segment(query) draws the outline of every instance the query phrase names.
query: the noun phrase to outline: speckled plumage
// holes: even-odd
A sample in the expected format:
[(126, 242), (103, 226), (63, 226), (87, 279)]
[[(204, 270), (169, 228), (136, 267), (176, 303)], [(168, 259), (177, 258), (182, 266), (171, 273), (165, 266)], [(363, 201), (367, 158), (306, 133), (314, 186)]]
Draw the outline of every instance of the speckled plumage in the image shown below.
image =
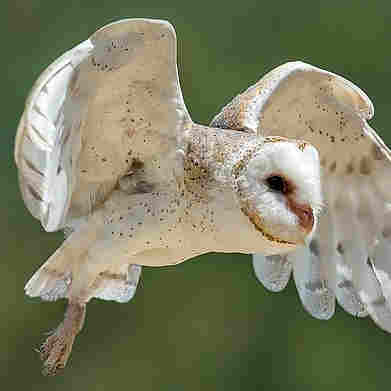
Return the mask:
[[(43, 264), (26, 285), (26, 294), (46, 300), (68, 299), (69, 304), (64, 321), (41, 348), (45, 374), (54, 374), (66, 364), (75, 336), (83, 325), (86, 303), (93, 297), (124, 302), (133, 298), (143, 266), (173, 265), (209, 251), (254, 253), (255, 273), (268, 289), (278, 291), (286, 286), (292, 269), (303, 305), (315, 318), (328, 319), (334, 311), (335, 296), (346, 310), (361, 317), (369, 313), (382, 328), (391, 331), (391, 313), (388, 303), (389, 253), (388, 204), (390, 200), (388, 180), (390, 152), (365, 120), (373, 114), (372, 104), (362, 91), (341, 77), (300, 62), (288, 63), (275, 69), (222, 109), (208, 127), (193, 123), (184, 104), (177, 75), (175, 30), (168, 22), (144, 19), (129, 19), (107, 25), (53, 63), (37, 81), (28, 99), (18, 130), (15, 148), (21, 190), (26, 206), (48, 231), (64, 229), (68, 235), (61, 247)], [(282, 181), (281, 190), (272, 188), (267, 180), (274, 177)], [(330, 211), (319, 217), (324, 197)]]

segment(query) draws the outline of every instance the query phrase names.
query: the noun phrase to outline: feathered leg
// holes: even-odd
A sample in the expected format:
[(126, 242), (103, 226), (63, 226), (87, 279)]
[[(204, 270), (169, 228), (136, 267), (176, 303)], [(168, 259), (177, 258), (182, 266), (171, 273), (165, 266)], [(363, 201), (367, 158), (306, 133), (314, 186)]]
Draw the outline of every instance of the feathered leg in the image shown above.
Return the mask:
[(74, 231), (62, 245), (34, 275), (26, 285), (26, 293), (33, 297), (40, 297), (45, 300), (56, 300), (64, 297), (69, 301), (64, 320), (59, 326), (47, 339), (40, 349), (41, 357), (44, 362), (43, 374), (54, 375), (65, 366), (71, 352), (74, 339), (83, 326), (86, 303), (94, 297), (121, 302), (128, 302), (134, 295), (141, 272), (141, 265), (157, 266), (170, 264), (179, 259), (178, 252), (184, 260), (188, 250), (188, 258), (194, 255), (194, 251), (184, 246), (178, 238), (181, 233), (176, 231), (179, 217), (182, 217), (182, 212), (176, 201), (166, 194), (142, 194), (131, 197), (126, 193), (114, 191), (109, 200), (89, 217), (80, 228)]
[(86, 307), (86, 303), (81, 303), (69, 301), (65, 314), (63, 322), (54, 330), (42, 345), (39, 350), (41, 359), (44, 361), (43, 366), (43, 374), (49, 376), (57, 375), (58, 371), (64, 368), (72, 350), (72, 346), (76, 336), (81, 330), (83, 326), (85, 318)]

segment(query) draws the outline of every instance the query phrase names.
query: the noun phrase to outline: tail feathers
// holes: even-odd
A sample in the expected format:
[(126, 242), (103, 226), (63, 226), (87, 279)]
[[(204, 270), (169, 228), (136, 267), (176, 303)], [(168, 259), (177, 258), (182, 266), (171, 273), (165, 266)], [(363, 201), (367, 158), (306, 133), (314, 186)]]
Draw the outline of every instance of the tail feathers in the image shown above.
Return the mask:
[(39, 297), (46, 301), (53, 301), (67, 297), (68, 290), (71, 284), (72, 278), (71, 272), (65, 273), (56, 272), (55, 270), (48, 267), (46, 262), (32, 277), (28, 282), (25, 287), (26, 294), (31, 297)]
[(95, 240), (96, 229), (89, 229), (87, 224), (77, 232), (73, 232), (47, 261), (38, 269), (25, 286), (25, 291), (28, 296), (33, 297), (40, 297), (44, 300), (49, 301), (54, 301), (61, 298), (67, 297), (73, 278), (75, 269), (85, 256), (87, 247)]
[(100, 273), (99, 277), (100, 277), (99, 289), (93, 294), (94, 297), (106, 300), (111, 300), (123, 303), (130, 301), (133, 297), (136, 291), (142, 268), (140, 265), (130, 264), (132, 265), (123, 265), (121, 270), (115, 271), (110, 270)]
[(91, 225), (87, 225), (71, 234), (62, 245), (40, 268), (32, 277), (25, 286), (25, 291), (28, 296), (41, 298), (47, 301), (52, 301), (62, 298), (77, 298), (86, 302), (93, 297), (120, 302), (127, 302), (134, 296), (141, 273), (141, 266), (132, 264), (119, 264), (110, 262), (111, 257), (104, 252), (94, 251), (89, 251), (97, 239), (101, 225), (98, 220)]
[[(106, 300), (111, 300), (123, 303), (130, 301), (135, 294), (141, 273), (142, 266), (131, 264), (133, 265), (124, 265), (118, 270), (113, 268), (99, 273), (91, 287), (89, 298), (94, 297)], [(66, 270), (64, 266), (55, 268), (56, 260), (52, 256), (31, 278), (25, 286), (25, 291), (28, 296), (33, 297), (39, 297), (43, 300), (48, 301), (54, 301), (63, 298), (67, 298), (71, 292), (72, 276), (69, 264)]]

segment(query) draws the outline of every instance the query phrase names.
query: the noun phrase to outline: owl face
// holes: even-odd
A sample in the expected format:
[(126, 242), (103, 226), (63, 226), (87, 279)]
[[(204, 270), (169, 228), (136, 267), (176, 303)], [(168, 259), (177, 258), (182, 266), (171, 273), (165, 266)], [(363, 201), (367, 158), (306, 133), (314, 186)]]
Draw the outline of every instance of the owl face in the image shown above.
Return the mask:
[(253, 225), (263, 236), (275, 246), (283, 246), (287, 244), (303, 244), (306, 239), (315, 230), (317, 217), (321, 207), (322, 202), (320, 180), (320, 164), (317, 150), (309, 143), (272, 138), (266, 140), (264, 144), (254, 153), (248, 161), (247, 168), (240, 177), (237, 183), (242, 212), (246, 214)]

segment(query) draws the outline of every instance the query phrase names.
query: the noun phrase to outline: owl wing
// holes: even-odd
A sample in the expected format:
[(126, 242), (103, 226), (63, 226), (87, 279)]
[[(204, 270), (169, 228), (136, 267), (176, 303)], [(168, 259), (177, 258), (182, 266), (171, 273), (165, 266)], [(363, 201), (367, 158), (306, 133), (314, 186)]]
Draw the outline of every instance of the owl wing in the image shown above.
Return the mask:
[(294, 277), (302, 303), (309, 313), (319, 319), (328, 319), (334, 314), (335, 298), (344, 309), (355, 316), (365, 316), (369, 314), (380, 327), (391, 332), (391, 173), (391, 152), (367, 122), (373, 115), (373, 105), (367, 96), (356, 86), (342, 77), (301, 62), (290, 62), (273, 70), (226, 106), (212, 121), (211, 126), (236, 129), (265, 136), (275, 135), (305, 140), (316, 146), (319, 152), (322, 170), (322, 185), (327, 207), (319, 222), (318, 227), (308, 247), (300, 249), (288, 255), (268, 257), (258, 254), (253, 257), (255, 273), (267, 288), (276, 291), (283, 289), (289, 279), (292, 266)]
[(175, 154), (183, 127), (190, 118), (182, 98), (177, 72), (176, 55), (176, 36), (173, 27), (166, 21), (139, 19), (127, 19), (110, 24), (97, 31), (90, 38), (64, 54), (45, 70), (35, 84), (28, 98), (17, 132), (15, 147), (15, 158), (18, 169), (20, 188), (26, 205), (34, 217), (40, 220), (46, 231), (54, 231), (67, 226), (71, 220), (88, 215), (99, 202), (103, 201), (113, 189), (121, 177), (128, 173), (134, 158), (149, 164), (152, 173), (154, 165), (164, 170), (163, 178), (168, 181), (180, 171)]

